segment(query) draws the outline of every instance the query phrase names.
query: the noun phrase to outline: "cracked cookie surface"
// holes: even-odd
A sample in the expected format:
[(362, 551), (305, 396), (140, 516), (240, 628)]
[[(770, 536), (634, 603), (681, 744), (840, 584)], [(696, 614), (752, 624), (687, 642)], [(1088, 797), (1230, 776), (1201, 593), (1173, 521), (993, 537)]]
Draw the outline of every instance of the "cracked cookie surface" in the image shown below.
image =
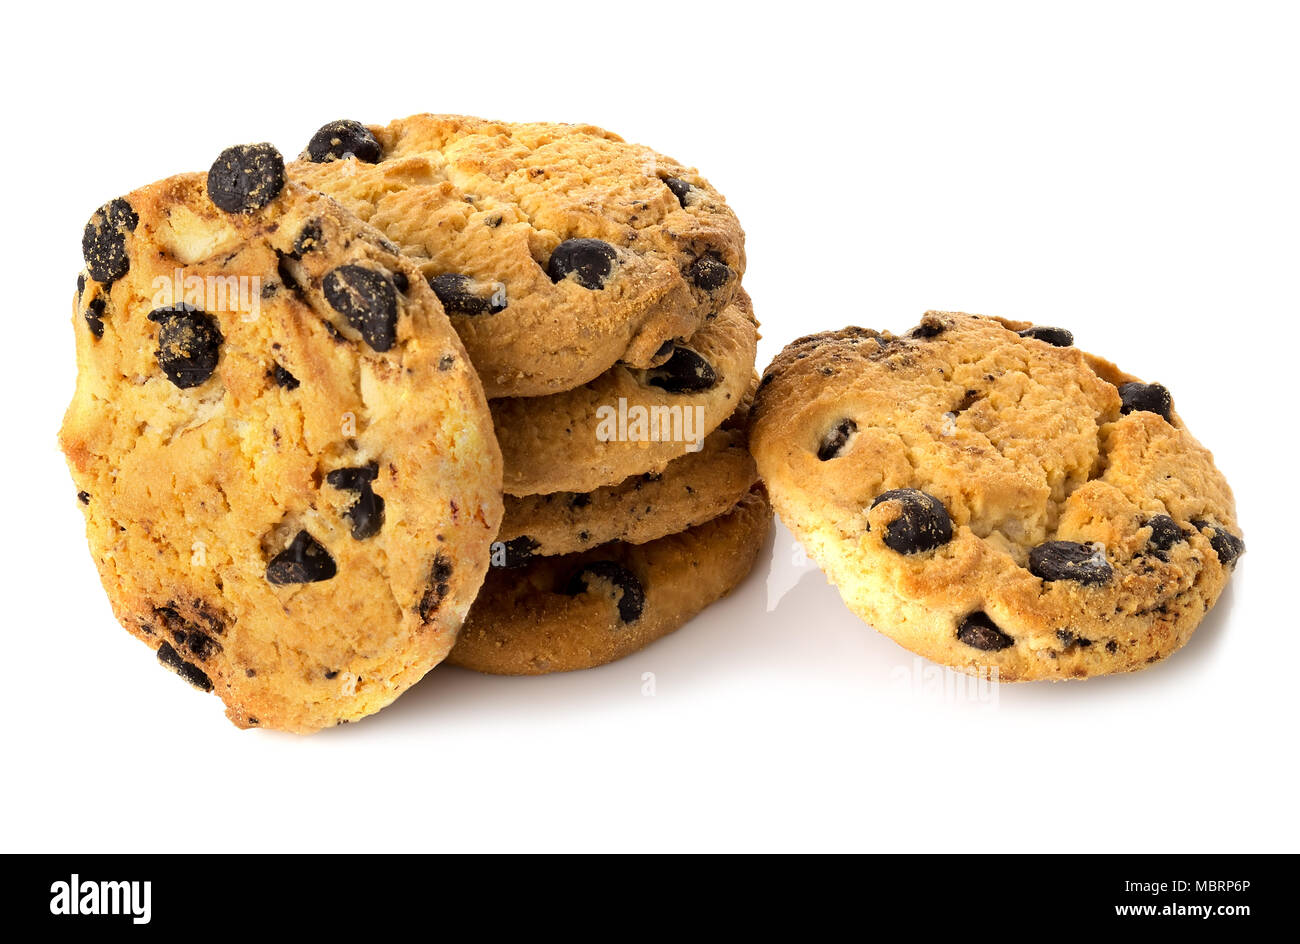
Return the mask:
[(751, 382), (758, 335), (750, 298), (739, 288), (730, 306), (691, 338), (677, 345), (663, 365), (642, 370), (619, 364), (581, 387), (544, 397), (498, 399), (489, 403), (505, 466), (505, 492), (517, 496), (563, 492), (589, 492), (643, 473), (661, 473), (670, 462), (688, 453), (739, 407)]
[(438, 292), (481, 377), (489, 397), (545, 395), (581, 385), (621, 361), (640, 368), (656, 364), (666, 343), (690, 336), (727, 306), (745, 269), (742, 229), (720, 194), (692, 168), (591, 125), (492, 122), (465, 116), (421, 114), (369, 129), (354, 121), (334, 122), (319, 131), (300, 159), (288, 168), (290, 177), (333, 196), (412, 255)]
[(783, 350), (764, 374), (751, 415), (750, 446), (778, 514), (838, 588), (850, 608), (874, 627), (920, 655), (966, 671), (996, 669), (1001, 680), (1081, 677), (1143, 668), (1179, 649), (1219, 597), (1243, 549), (1231, 491), (1205, 448), (1188, 432), (1163, 386), (1142, 383), (1102, 359), (1075, 349), (1068, 332), (962, 313), (928, 312), (918, 327), (902, 337), (854, 327), (799, 339)]
[(79, 377), (60, 437), (85, 515), (89, 546), (118, 620), (186, 681), (221, 697), (234, 724), (306, 732), (362, 717), (389, 703), (446, 655), (483, 578), (501, 513), (500, 464), (485, 397), (457, 336), (418, 268), (330, 198), (276, 178), (278, 155), (266, 145), (223, 153), (212, 173), (179, 175), (132, 192), (91, 217), (85, 242), (88, 270), (80, 277), (74, 315)]
[(518, 570), (492, 569), (447, 662), (490, 674), (535, 675), (589, 668), (620, 659), (671, 633), (707, 606), (731, 592), (751, 571), (771, 525), (771, 510), (761, 486), (756, 486), (729, 512), (693, 528), (640, 545), (616, 542), (582, 553), (537, 558)]

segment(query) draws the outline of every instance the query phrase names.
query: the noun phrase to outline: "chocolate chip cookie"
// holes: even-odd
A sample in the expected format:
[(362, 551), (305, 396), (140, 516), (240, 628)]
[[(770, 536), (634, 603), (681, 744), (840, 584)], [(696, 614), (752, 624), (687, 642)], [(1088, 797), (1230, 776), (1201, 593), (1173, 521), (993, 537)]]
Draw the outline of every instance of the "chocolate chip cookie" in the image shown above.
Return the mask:
[(485, 573), (501, 514), (501, 465), (483, 392), (464, 350), (422, 272), (381, 236), (327, 197), (285, 179), (283, 159), (269, 144), (224, 151), (207, 174), (181, 174), (113, 200), (90, 216), (83, 238), (86, 271), (79, 277), (74, 314), (79, 379), (60, 436), (83, 508), (91, 550), (118, 620), (184, 680), (221, 697), (234, 724), (306, 732), (363, 717), (387, 705), (448, 653)]
[(730, 306), (687, 341), (675, 345), (667, 360), (658, 367), (640, 369), (619, 364), (581, 387), (544, 397), (498, 399), (489, 404), (505, 462), (505, 492), (517, 496), (558, 492), (589, 492), (642, 473), (660, 473), (671, 461), (699, 448), (705, 437), (737, 409), (751, 381), (758, 334), (750, 301), (743, 289), (738, 289)]
[(702, 449), (669, 462), (662, 473), (637, 475), (619, 483), (584, 493), (561, 492), (526, 496), (506, 496), (504, 518), (493, 552), (493, 566), (515, 567), (537, 556), (550, 556), (585, 550), (610, 541), (639, 544), (701, 524), (733, 507), (757, 481), (757, 470), (747, 448), (743, 424), (733, 427), (731, 419), (706, 437)]
[(730, 512), (693, 528), (640, 545), (616, 542), (579, 554), (536, 558), (519, 570), (492, 569), (449, 658), (450, 663), (490, 674), (535, 675), (594, 667), (623, 658), (674, 631), (693, 616), (734, 589), (751, 570), (771, 525), (771, 510), (761, 487), (755, 487)]
[(728, 305), (745, 269), (743, 231), (721, 195), (693, 169), (594, 126), (541, 123), (511, 124), (458, 116), (422, 114), (371, 128), (350, 120), (331, 122), (315, 133), (289, 177), (335, 197), (414, 257), (460, 333), (489, 397), (544, 395), (580, 386), (621, 361), (637, 368), (653, 367), (665, 358), (673, 341), (689, 337)]
[(1176, 411), (1169, 389), (1124, 373), (1111, 363), (1076, 349), (1069, 331), (959, 313), (930, 311), (915, 330), (900, 336), (857, 328), (799, 338), (778, 355), (764, 376), (752, 412), (750, 444), (777, 512), (859, 616), (912, 651), (967, 672), (995, 670), (1001, 680), (1080, 678), (1143, 668), (1181, 647), (1219, 596), (1244, 548), (1229, 486)]

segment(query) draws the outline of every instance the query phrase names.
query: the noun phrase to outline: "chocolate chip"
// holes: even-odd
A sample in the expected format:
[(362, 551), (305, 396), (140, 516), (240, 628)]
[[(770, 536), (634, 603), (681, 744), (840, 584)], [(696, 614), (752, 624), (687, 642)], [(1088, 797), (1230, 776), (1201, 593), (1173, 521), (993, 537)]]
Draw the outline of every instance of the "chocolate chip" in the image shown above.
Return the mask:
[(613, 247), (604, 241), (590, 238), (578, 238), (564, 241), (555, 248), (547, 264), (547, 273), (553, 282), (559, 282), (572, 273), (579, 284), (587, 289), (596, 290), (603, 289), (612, 271), (617, 255)]
[(409, 281), (407, 275), (399, 270), (392, 273), (392, 279), (394, 286), (398, 292), (405, 294), (409, 288)]
[(662, 178), (664, 183), (673, 193), (678, 198), (680, 205), (684, 208), (687, 204), (687, 199), (693, 187), (689, 182), (675, 177)]
[(300, 382), (290, 372), (278, 363), (274, 363), (272, 369), (268, 372), (268, 376), (277, 386), (289, 390), (293, 390), (299, 388)]
[(1223, 527), (1201, 520), (1194, 520), (1190, 523), (1199, 531), (1206, 529), (1211, 529), (1210, 544), (1223, 566), (1232, 566), (1244, 552), (1245, 548), (1243, 539), (1233, 534)]
[(883, 541), (885, 545), (898, 553), (906, 555), (930, 551), (950, 541), (953, 534), (951, 520), (942, 502), (933, 496), (920, 490), (906, 488), (889, 490), (879, 495), (871, 504), (871, 509), (886, 501), (896, 501), (901, 507), (901, 514), (886, 526)]
[(333, 578), (337, 572), (336, 564), (326, 549), (305, 530), (300, 530), (289, 546), (274, 557), (267, 566), (266, 575), (268, 582), (277, 585), (297, 584), (324, 581)]
[(334, 469), (326, 475), (326, 482), (336, 488), (359, 492), (356, 502), (343, 514), (351, 521), (351, 536), (357, 540), (363, 540), (376, 534), (383, 528), (385, 500), (373, 492), (371, 484), (377, 477), (377, 466)]
[(1086, 585), (1104, 584), (1112, 577), (1113, 571), (1102, 551), (1090, 545), (1068, 541), (1050, 541), (1039, 545), (1031, 550), (1029, 556), (1029, 571), (1045, 581), (1069, 580)]
[(203, 670), (197, 666), (183, 659), (175, 649), (168, 642), (163, 642), (157, 651), (158, 660), (165, 666), (172, 670), (191, 685), (205, 692), (211, 692), (213, 688), (212, 682)]
[(1020, 337), (1039, 340), (1056, 347), (1070, 347), (1075, 343), (1072, 332), (1062, 328), (1043, 326), (1032, 326), (1018, 332)]
[(535, 551), (541, 547), (540, 543), (525, 534), (499, 544), (502, 552), (499, 564), (497, 554), (493, 555), (493, 564), (502, 568), (511, 569), (519, 568), (531, 562)]
[(823, 437), (819, 445), (817, 453), (819, 460), (826, 461), (837, 457), (851, 436), (857, 429), (856, 422), (850, 418), (844, 418), (831, 427)]
[(1014, 645), (1014, 639), (997, 627), (988, 615), (980, 610), (965, 617), (959, 626), (956, 635), (959, 641), (974, 648), (984, 651), (999, 651)]
[(366, 163), (378, 163), (381, 158), (381, 146), (368, 128), (356, 120), (344, 119), (329, 122), (321, 127), (311, 138), (305, 152), (308, 160), (318, 163), (343, 159), (350, 156)]
[(86, 491), (82, 490), (77, 493), (77, 499), (84, 505), (89, 505), (91, 495)]
[(449, 592), (449, 583), (453, 570), (451, 563), (443, 553), (439, 552), (434, 559), (424, 593), (418, 607), (418, 612), (422, 622), (427, 624), (436, 614)]
[(382, 352), (390, 349), (395, 341), (398, 312), (396, 292), (390, 277), (385, 273), (357, 265), (348, 264), (338, 267), (326, 275), (323, 284), (324, 294), (330, 305), (347, 319), (349, 324), (360, 333), (368, 345), (376, 351)]
[(1107, 652), (1110, 654), (1115, 654), (1118, 650), (1118, 643), (1113, 640), (1107, 642), (1105, 647)]
[(1176, 543), (1186, 542), (1186, 536), (1182, 529), (1169, 515), (1156, 515), (1144, 521), (1144, 527), (1150, 527), (1153, 531), (1147, 543), (1154, 555), (1165, 561), (1169, 560), (1168, 553)]
[(106, 303), (104, 297), (95, 297), (88, 305), (83, 316), (95, 338), (102, 338), (104, 331), (103, 319), (106, 307)]
[(369, 487), (371, 483), (377, 479), (378, 469), (376, 463), (366, 466), (341, 468), (330, 471), (326, 476), (327, 483), (333, 487), (346, 490), (358, 491)]
[(686, 274), (689, 280), (695, 285), (706, 292), (713, 292), (720, 288), (731, 280), (734, 274), (731, 268), (719, 259), (705, 255), (695, 260), (687, 270)]
[(908, 337), (923, 339), (931, 339), (943, 333), (947, 326), (936, 316), (925, 316), (920, 323), (908, 333)]
[(109, 285), (129, 272), (130, 262), (126, 249), (126, 233), (134, 231), (138, 223), (138, 216), (124, 197), (119, 197), (101, 207), (91, 216), (84, 229), (82, 243), (83, 257), (87, 270), (94, 280)]
[(644, 589), (636, 576), (623, 566), (613, 561), (596, 561), (584, 565), (572, 574), (563, 592), (571, 596), (587, 592), (589, 588), (589, 580), (600, 579), (612, 584), (620, 593), (617, 605), (620, 619), (625, 623), (635, 622), (641, 617), (645, 604)]
[(570, 500), (570, 507), (576, 509), (587, 507), (590, 503), (590, 495), (586, 493), (575, 493)]
[(1069, 648), (1076, 645), (1083, 648), (1089, 647), (1093, 644), (1092, 640), (1078, 635), (1069, 629), (1059, 629), (1055, 632), (1057, 637), (1065, 648)]
[(85, 285), (85, 278), (84, 274), (79, 273), (76, 280), (77, 290), (77, 296), (79, 297), (84, 293)]
[(178, 388), (187, 389), (203, 384), (214, 371), (219, 359), (221, 346), (224, 339), (215, 319), (194, 307), (183, 304), (175, 307), (154, 309), (148, 316), (149, 320), (159, 323), (157, 360), (166, 377)]
[(450, 370), (455, 364), (455, 357), (452, 355), (444, 355), (439, 359), (438, 366), (438, 370), (444, 372)]
[(218, 208), (229, 213), (250, 213), (266, 205), (276, 198), (283, 189), (286, 181), (283, 158), (273, 145), (266, 143), (232, 146), (223, 151), (209, 169), (207, 187), (208, 196)]
[(322, 231), (318, 221), (313, 221), (306, 224), (294, 241), (293, 254), (295, 258), (299, 257), (316, 249), (321, 245)]
[(507, 307), (503, 292), (484, 297), (475, 290), (475, 283), (467, 276), (455, 273), (432, 276), (428, 281), (446, 311), (450, 313), (473, 315), (498, 313)]
[(336, 678), (339, 674), (339, 670), (326, 670), (324, 673), (324, 677), (328, 680), (332, 680)]
[(659, 366), (647, 369), (645, 373), (645, 383), (650, 386), (659, 387), (667, 392), (676, 394), (708, 390), (717, 385), (719, 377), (715, 369), (702, 355), (687, 347), (678, 345), (669, 359)]
[(1122, 404), (1120, 413), (1125, 415), (1135, 412), (1152, 412), (1171, 422), (1172, 399), (1168, 390), (1160, 384), (1147, 384), (1132, 382), (1118, 386)]

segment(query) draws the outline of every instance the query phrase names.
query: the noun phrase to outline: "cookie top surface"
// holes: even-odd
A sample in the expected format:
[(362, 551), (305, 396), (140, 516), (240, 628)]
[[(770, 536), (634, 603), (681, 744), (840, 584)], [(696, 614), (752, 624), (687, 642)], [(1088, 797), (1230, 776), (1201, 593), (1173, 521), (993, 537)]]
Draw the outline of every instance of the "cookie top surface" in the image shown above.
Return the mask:
[(505, 491), (511, 495), (591, 491), (638, 474), (661, 472), (667, 464), (695, 447), (739, 407), (751, 382), (758, 335), (749, 296), (739, 288), (730, 306), (688, 340), (675, 345), (669, 358), (659, 367), (639, 369), (619, 364), (579, 388), (543, 397), (498, 399), (489, 404), (505, 464)]
[(495, 674), (532, 675), (594, 667), (621, 658), (674, 631), (694, 615), (735, 588), (752, 569), (771, 525), (771, 509), (761, 487), (754, 487), (728, 512), (692, 528), (637, 545), (617, 541), (582, 553), (536, 558), (519, 570), (492, 570), (448, 661), (455, 665)]
[(91, 549), (117, 617), (184, 678), (221, 696), (236, 724), (308, 731), (360, 717), (383, 707), (445, 656), (481, 582), (501, 515), (500, 462), (482, 389), (433, 292), (412, 263), (330, 198), (279, 179), (268, 152), (232, 149), (207, 174), (183, 174), (137, 190), (96, 213), (87, 228), (87, 267), (74, 311), (79, 378), (60, 436), (85, 512)]
[(750, 446), (778, 513), (840, 589), (850, 606), (878, 629), (924, 655), (960, 668), (997, 667), (1003, 679), (1083, 676), (1140, 667), (1177, 649), (1217, 597), (1241, 548), (1231, 492), (1208, 452), (1189, 434), (1164, 387), (1139, 382), (1112, 364), (1071, 347), (1068, 333), (962, 313), (932, 312), (904, 337), (857, 328), (805, 337), (788, 346), (766, 371), (751, 415)]
[(719, 193), (692, 168), (591, 125), (511, 124), (458, 116), (421, 114), (369, 129), (355, 122), (334, 122), (322, 129), (288, 173), (308, 186), (326, 192), (379, 229), (411, 255), (438, 292), (481, 377), (489, 397), (542, 395), (577, 387), (621, 361), (640, 367), (651, 366), (666, 341), (688, 337), (728, 304), (745, 268), (742, 229)]

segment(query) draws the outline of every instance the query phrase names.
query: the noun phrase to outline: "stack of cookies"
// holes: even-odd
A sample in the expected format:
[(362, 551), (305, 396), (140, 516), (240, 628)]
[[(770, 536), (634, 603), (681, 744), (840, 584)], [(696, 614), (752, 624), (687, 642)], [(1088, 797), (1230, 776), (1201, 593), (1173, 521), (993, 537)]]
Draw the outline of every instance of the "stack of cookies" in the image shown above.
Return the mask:
[(769, 527), (770, 513), (745, 442), (746, 409), (754, 386), (757, 328), (750, 300), (740, 285), (745, 265), (742, 228), (722, 197), (693, 169), (592, 126), (506, 124), (456, 116), (417, 115), (379, 128), (341, 120), (322, 127), (287, 172), (291, 180), (330, 196), (379, 231), (420, 269), (462, 340), (486, 392), (504, 464), (505, 515), (491, 554), (492, 568), (449, 658), (453, 664), (499, 674), (537, 674), (590, 667), (617, 659), (661, 637), (731, 590), (750, 570)]

